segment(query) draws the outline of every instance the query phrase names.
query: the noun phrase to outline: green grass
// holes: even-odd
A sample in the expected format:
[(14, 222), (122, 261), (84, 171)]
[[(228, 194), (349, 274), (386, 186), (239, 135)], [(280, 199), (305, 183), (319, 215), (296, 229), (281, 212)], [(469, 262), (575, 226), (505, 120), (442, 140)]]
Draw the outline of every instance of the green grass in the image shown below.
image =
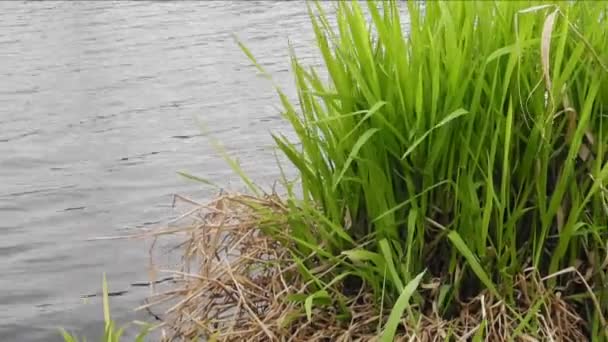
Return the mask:
[[(339, 2), (336, 6), (337, 31), (333, 29), (321, 5), (310, 4), (310, 18), (329, 79), (325, 80), (315, 69), (301, 64), (295, 54), (291, 60), (299, 98), (295, 104), (277, 87), (284, 115), (297, 135), (295, 142), (279, 134), (274, 136), (277, 146), (299, 172), (302, 194), (299, 198), (288, 184), (291, 232), (268, 229), (279, 238), (294, 243), (293, 253), (302, 272), (323, 296), (341, 297), (327, 286), (346, 273), (361, 278), (374, 292), (380, 304), (395, 308), (385, 331), (391, 335), (408, 302), (423, 303), (412, 286), (431, 278), (440, 279), (439, 313), (448, 318), (458, 306), (457, 302), (486, 292), (516, 308), (516, 277), (531, 267), (544, 277), (565, 271), (546, 280), (549, 289), (577, 299), (578, 311), (586, 320), (586, 334), (595, 340), (607, 340), (602, 322), (608, 314), (608, 297), (606, 273), (608, 206), (606, 195), (608, 134), (605, 118), (608, 113), (608, 6), (606, 2), (472, 1), (430, 1), (425, 6), (412, 2), (369, 2), (366, 11), (356, 2)], [(533, 314), (515, 313), (523, 332), (534, 335)], [(311, 270), (321, 263), (339, 264), (334, 272), (320, 277)], [(593, 292), (571, 283), (578, 277), (572, 266), (586, 275)], [(408, 6), (410, 32), (403, 31), (401, 6)], [(540, 296), (533, 313), (545, 306)], [(251, 53), (241, 44), (245, 52), (263, 72)], [(310, 313), (314, 296), (305, 303)]]
[[(100, 340), (103, 342), (120, 342), (127, 326), (118, 328), (111, 317), (107, 281), (104, 273), (102, 287), (103, 315), (105, 324), (104, 333)], [(65, 329), (61, 329), (61, 334), (65, 342), (86, 342), (86, 338), (79, 339), (78, 337), (66, 331)], [(134, 342), (144, 342), (150, 327), (144, 326), (135, 338)]]

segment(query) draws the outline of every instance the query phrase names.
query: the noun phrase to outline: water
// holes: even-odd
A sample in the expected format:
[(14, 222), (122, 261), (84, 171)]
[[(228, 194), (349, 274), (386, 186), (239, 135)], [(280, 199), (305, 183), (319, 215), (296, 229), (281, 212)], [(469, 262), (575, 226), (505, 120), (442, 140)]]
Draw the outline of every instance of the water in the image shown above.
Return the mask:
[(212, 192), (176, 176), (176, 170), (187, 170), (233, 188), (237, 186), (236, 179), (201, 134), (195, 119), (203, 121), (213, 137), (223, 142), (258, 182), (268, 185), (278, 177), (268, 131), (289, 131), (278, 115), (278, 103), (269, 82), (258, 75), (232, 39), (232, 33), (240, 37), (290, 95), (294, 95), (288, 70), (287, 43), (288, 37), (300, 56), (316, 64), (311, 31), (304, 3), (282, 2), (185, 2), (121, 2), (99, 1), (67, 2), (0, 2), (0, 234), (0, 341), (57, 341), (57, 327), (65, 327), (93, 338), (98, 335), (102, 317), (100, 300), (94, 297), (86, 303), (79, 296), (100, 291), (102, 272), (106, 272), (112, 290), (130, 290), (124, 296), (111, 298), (115, 318), (122, 321), (140, 317), (131, 312), (147, 294), (147, 288), (129, 288), (131, 282), (146, 280), (147, 245), (139, 241), (87, 241), (94, 237), (132, 233), (142, 228), (158, 226), (177, 213), (171, 207), (172, 194), (179, 193), (199, 199), (208, 198)]

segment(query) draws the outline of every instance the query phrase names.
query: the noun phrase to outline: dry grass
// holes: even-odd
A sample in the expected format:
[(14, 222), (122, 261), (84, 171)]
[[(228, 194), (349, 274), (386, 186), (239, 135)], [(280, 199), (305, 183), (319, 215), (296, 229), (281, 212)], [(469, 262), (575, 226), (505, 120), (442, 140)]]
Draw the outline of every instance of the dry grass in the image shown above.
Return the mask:
[[(351, 313), (350, 317), (341, 317), (333, 304), (313, 307), (312, 320), (308, 321), (301, 302), (290, 300), (293, 296), (309, 294), (289, 250), (274, 238), (259, 230), (260, 207), (279, 214), (287, 209), (277, 196), (258, 198), (238, 195), (222, 195), (208, 205), (196, 207), (181, 218), (190, 221), (179, 229), (165, 229), (155, 232), (155, 236), (186, 234), (185, 242), (180, 245), (183, 263), (180, 270), (169, 271), (178, 279), (170, 290), (154, 294), (144, 308), (149, 309), (160, 305), (169, 306), (162, 318), (162, 334), (165, 341), (188, 341), (200, 339), (228, 341), (376, 341), (390, 310), (381, 311), (371, 292), (363, 286), (355, 293), (347, 297), (346, 303)], [(494, 299), (486, 292), (458, 304), (460, 311), (447, 319), (438, 313), (435, 304), (439, 295), (440, 278), (421, 285), (420, 293), (424, 296), (424, 307), (412, 306), (410, 317), (404, 317), (399, 332), (399, 340), (415, 341), (472, 340), (481, 328), (485, 340), (494, 341), (508, 340), (518, 328), (526, 330), (528, 322), (543, 322), (535, 339), (523, 333), (518, 340), (585, 341), (581, 320), (573, 305), (556, 294), (549, 293), (534, 271), (519, 276), (517, 283), (517, 311)], [(320, 265), (316, 272), (320, 274), (332, 271), (332, 265)], [(534, 312), (535, 317), (526, 317), (527, 312)], [(335, 290), (342, 291), (341, 285), (335, 285)], [(530, 310), (534, 305), (539, 305), (540, 309)]]

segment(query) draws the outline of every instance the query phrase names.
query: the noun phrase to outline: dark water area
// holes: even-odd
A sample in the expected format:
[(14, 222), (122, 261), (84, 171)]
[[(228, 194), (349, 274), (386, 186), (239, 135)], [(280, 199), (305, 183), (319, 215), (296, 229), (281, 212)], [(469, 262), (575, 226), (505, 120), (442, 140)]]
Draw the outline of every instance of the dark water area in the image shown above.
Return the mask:
[(129, 234), (159, 226), (178, 214), (171, 206), (173, 193), (203, 200), (210, 197), (213, 191), (179, 177), (175, 171), (186, 170), (233, 189), (240, 188), (238, 179), (215, 153), (206, 136), (202, 135), (198, 121), (203, 122), (212, 137), (222, 142), (256, 181), (268, 187), (278, 176), (269, 131), (290, 131), (279, 115), (278, 103), (269, 81), (261, 78), (235, 43), (232, 34), (242, 39), (291, 97), (294, 93), (289, 74), (288, 38), (300, 57), (312, 64), (319, 64), (313, 50), (313, 37), (304, 2), (232, 1), (129, 2), (125, 1), (37, 2), (4, 1), (0, 3), (0, 341), (60, 341), (56, 328), (63, 327), (96, 340), (103, 326), (100, 297), (83, 300), (80, 296), (100, 291), (102, 272), (106, 272), (111, 291), (129, 290), (124, 295), (110, 299), (115, 320), (149, 319), (132, 311), (148, 294), (148, 289), (130, 287), (130, 283), (147, 280), (148, 245), (138, 240), (90, 240), (97, 237)]

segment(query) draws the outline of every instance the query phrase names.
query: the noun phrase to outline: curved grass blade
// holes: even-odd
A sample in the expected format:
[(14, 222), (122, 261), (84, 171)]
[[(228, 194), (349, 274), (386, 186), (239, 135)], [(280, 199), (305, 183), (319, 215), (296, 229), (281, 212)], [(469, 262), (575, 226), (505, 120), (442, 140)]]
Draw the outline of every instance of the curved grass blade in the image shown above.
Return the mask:
[(332, 298), (330, 297), (329, 293), (325, 290), (320, 290), (308, 296), (305, 300), (305, 301), (304, 305), (306, 314), (309, 321), (313, 320), (312, 319), (312, 309), (313, 303), (315, 300), (322, 299), (328, 300)]
[(401, 158), (402, 160), (406, 158), (410, 154), (412, 153), (415, 148), (427, 138), (427, 136), (435, 130), (458, 118), (469, 113), (467, 110), (460, 108), (446, 116), (443, 120), (436, 125), (434, 127), (427, 131), (410, 146), (406, 151)]
[(404, 288), (392, 309), (386, 324), (385, 329), (379, 341), (386, 342), (393, 341), (399, 324), (404, 311), (408, 308), (410, 299), (418, 287), (426, 271), (424, 271), (419, 274), (411, 281)]
[(484, 270), (475, 256), (462, 239), (459, 234), (455, 231), (451, 231), (447, 236), (453, 244), (463, 256), (467, 261), (471, 267), (473, 271), (484, 285), (495, 295), (500, 298), (501, 297), (496, 289), (495, 285), (493, 283), (490, 278)]
[(379, 243), (380, 248), (384, 257), (386, 264), (388, 268), (388, 271), (393, 281), (399, 292), (403, 292), (403, 284), (397, 272), (394, 262), (395, 258), (391, 250), (391, 248), (387, 239), (382, 239)]
[(332, 187), (334, 191), (340, 182), (344, 175), (347, 171), (355, 157), (358, 155), (359, 151), (364, 144), (376, 133), (381, 129), (375, 128), (370, 128), (363, 134), (362, 134), (354, 145), (339, 175), (335, 180)]

